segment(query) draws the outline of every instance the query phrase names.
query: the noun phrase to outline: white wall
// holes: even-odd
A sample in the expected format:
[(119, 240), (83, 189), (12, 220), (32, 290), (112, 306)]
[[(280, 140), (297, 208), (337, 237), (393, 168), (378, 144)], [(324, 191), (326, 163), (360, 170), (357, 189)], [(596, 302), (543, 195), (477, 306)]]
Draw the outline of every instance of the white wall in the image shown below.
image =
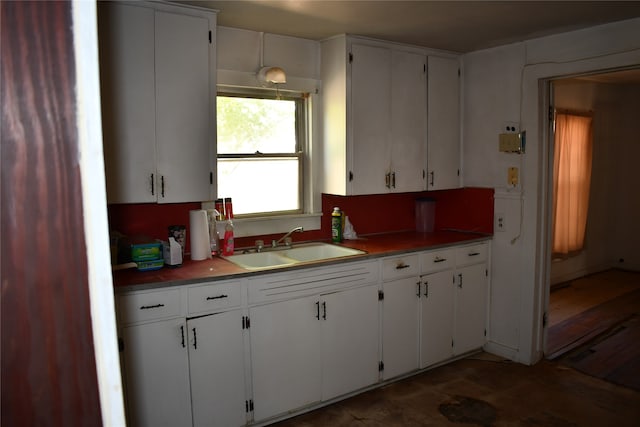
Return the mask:
[(255, 76), (261, 65), (268, 66), (278, 66), (284, 69), (287, 75), (287, 83), (278, 87), (285, 90), (314, 91), (319, 87), (320, 63), (320, 43), (315, 41), (266, 33), (262, 34), (258, 32), (227, 27), (217, 27), (217, 55), (218, 83), (244, 86), (261, 87)]
[[(496, 188), (496, 210), (506, 211), (507, 232), (495, 233), (492, 250), (492, 291), (488, 350), (524, 363), (533, 363), (542, 357), (543, 347), (542, 313), (546, 308), (549, 277), (547, 179), (548, 157), (546, 113), (542, 111), (547, 97), (540, 84), (549, 78), (640, 64), (640, 18), (471, 53), (464, 56), (463, 97), (463, 182), (465, 186), (486, 186)], [(522, 155), (498, 153), (498, 134), (506, 121), (518, 121), (522, 130), (527, 130), (527, 152)], [(520, 167), (520, 184), (514, 188), (506, 187), (506, 169), (509, 165)]]

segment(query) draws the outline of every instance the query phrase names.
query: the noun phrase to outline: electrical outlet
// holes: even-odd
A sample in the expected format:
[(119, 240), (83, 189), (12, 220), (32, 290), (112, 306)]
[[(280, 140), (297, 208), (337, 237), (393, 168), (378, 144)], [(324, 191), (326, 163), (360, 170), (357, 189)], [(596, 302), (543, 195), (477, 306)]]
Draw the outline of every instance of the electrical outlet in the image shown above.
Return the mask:
[(506, 231), (506, 226), (505, 217), (504, 213), (496, 213), (495, 216), (495, 221), (494, 230), (498, 232), (502, 232)]
[(518, 185), (518, 168), (516, 167), (510, 167), (508, 170), (508, 183), (509, 185), (514, 187)]

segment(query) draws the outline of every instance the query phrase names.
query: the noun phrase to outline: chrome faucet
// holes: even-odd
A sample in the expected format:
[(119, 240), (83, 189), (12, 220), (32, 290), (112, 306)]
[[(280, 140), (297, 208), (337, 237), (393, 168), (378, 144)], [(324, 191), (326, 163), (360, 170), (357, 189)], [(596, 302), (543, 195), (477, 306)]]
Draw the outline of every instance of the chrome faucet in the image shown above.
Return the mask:
[(303, 232), (304, 230), (302, 226), (299, 226), (291, 230), (278, 240), (277, 241), (273, 240), (272, 243), (272, 247), (276, 247), (283, 241), (284, 241), (286, 246), (291, 246), (291, 242), (290, 235), (294, 233), (295, 232)]

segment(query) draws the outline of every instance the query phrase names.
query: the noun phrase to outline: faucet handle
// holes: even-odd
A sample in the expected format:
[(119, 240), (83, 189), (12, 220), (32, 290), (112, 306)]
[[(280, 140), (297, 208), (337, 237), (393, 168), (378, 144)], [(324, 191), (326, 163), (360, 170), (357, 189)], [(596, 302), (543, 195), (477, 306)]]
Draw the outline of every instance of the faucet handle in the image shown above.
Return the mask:
[(284, 242), (285, 246), (290, 247), (291, 247), (292, 243), (292, 238), (290, 237), (286, 237), (284, 240)]
[(264, 247), (264, 241), (262, 240), (256, 240), (255, 243), (257, 252), (261, 252)]

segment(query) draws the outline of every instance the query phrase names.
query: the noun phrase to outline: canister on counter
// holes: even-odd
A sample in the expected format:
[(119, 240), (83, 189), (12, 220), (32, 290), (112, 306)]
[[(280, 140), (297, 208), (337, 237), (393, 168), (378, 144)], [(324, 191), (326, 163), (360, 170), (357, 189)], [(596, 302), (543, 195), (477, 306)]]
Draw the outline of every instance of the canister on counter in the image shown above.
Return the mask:
[(234, 219), (233, 218), (232, 198), (229, 197), (224, 199), (225, 219), (230, 220)]
[(343, 232), (343, 219), (342, 221), (343, 216), (341, 211), (339, 207), (334, 207), (331, 216), (331, 223), (332, 243), (338, 243), (342, 242)]
[(216, 220), (221, 221), (225, 220), (224, 209), (224, 200), (221, 198), (215, 200), (215, 209), (217, 212)]

